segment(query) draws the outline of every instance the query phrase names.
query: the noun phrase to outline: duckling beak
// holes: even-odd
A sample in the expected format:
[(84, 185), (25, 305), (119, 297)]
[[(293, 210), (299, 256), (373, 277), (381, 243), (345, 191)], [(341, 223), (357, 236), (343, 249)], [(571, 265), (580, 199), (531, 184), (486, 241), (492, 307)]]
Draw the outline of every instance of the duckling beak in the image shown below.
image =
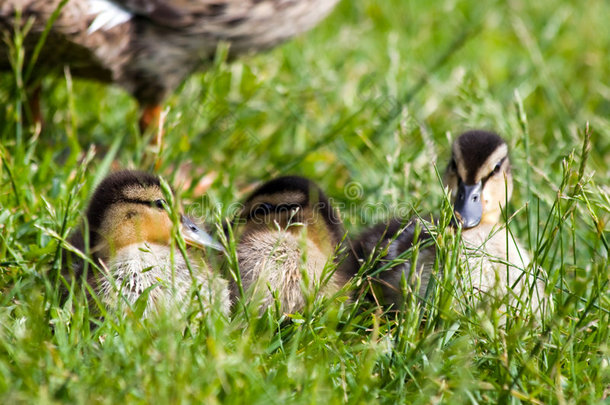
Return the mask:
[(463, 182), (459, 181), (458, 189), (456, 199), (454, 205), (454, 212), (459, 222), (461, 222), (463, 228), (466, 229), (474, 227), (480, 223), (482, 216), (482, 201), (481, 199), (482, 185), (481, 181), (473, 185), (467, 185)]
[(224, 252), (224, 247), (220, 244), (213, 240), (211, 236), (193, 223), (188, 217), (181, 215), (181, 233), (186, 243), (193, 246), (200, 248), (209, 247)]

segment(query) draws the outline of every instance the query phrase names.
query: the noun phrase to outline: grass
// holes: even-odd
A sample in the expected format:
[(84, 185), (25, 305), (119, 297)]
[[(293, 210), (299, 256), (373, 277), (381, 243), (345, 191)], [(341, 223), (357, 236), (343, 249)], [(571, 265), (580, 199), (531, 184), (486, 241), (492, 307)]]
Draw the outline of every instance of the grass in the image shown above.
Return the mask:
[[(260, 317), (237, 308), (230, 321), (214, 315), (190, 329), (168, 315), (151, 323), (126, 314), (97, 320), (79, 296), (59, 305), (53, 281), (60, 262), (58, 241), (77, 227), (89, 195), (115, 161), (123, 167), (149, 168), (144, 156), (147, 142), (137, 132), (137, 105), (121, 89), (75, 80), (68, 75), (43, 79), (45, 128), (39, 133), (20, 116), (25, 95), (20, 73), (0, 75), (0, 321), (0, 397), (2, 403), (191, 403), (377, 403), (603, 403), (610, 398), (609, 292), (610, 148), (609, 26), (610, 4), (601, 0), (589, 1), (585, 7), (567, 1), (512, 2), (367, 0), (359, 2), (343, 1), (327, 21), (306, 35), (270, 52), (227, 64), (220, 55), (208, 73), (192, 75), (167, 101), (166, 135), (157, 171), (174, 184), (174, 166), (188, 161), (195, 181), (207, 173), (214, 179), (204, 197), (191, 186), (179, 189), (186, 212), (212, 224), (231, 214), (255, 183), (283, 173), (298, 173), (315, 179), (340, 207), (350, 235), (394, 213), (445, 212), (437, 171), (443, 171), (451, 139), (467, 128), (490, 128), (502, 134), (510, 145), (516, 189), (507, 213), (511, 232), (524, 244), (547, 275), (546, 289), (555, 304), (538, 326), (516, 317), (503, 328), (475, 308), (454, 312), (450, 296), (427, 308), (429, 320), (422, 324), (418, 303), (412, 300), (399, 316), (384, 313), (360, 299), (351, 304), (318, 298), (301, 314), (284, 315), (272, 312)], [(449, 259), (440, 288), (450, 286), (460, 269)], [(441, 250), (442, 257), (452, 258), (450, 241)]]

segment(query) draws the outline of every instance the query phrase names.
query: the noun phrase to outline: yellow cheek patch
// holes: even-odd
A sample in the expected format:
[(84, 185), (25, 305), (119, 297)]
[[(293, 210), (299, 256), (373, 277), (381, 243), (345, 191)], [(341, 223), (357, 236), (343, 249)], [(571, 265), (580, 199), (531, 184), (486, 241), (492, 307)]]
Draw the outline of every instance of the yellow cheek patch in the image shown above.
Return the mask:
[[(481, 223), (494, 224), (499, 223), (502, 207), (504, 207), (507, 199), (506, 194), (506, 185), (503, 178), (498, 177), (489, 180), (485, 186), (483, 193), (483, 211)], [(509, 194), (510, 192), (510, 186), (509, 188)]]
[(172, 223), (167, 212), (153, 207), (148, 207), (143, 205), (127, 204), (123, 204), (115, 208), (109, 210), (99, 232), (103, 237), (109, 249), (111, 254), (129, 245), (138, 243), (147, 242), (158, 244), (169, 244), (171, 236)]
[(167, 212), (163, 211), (153, 212), (149, 212), (145, 219), (141, 225), (143, 238), (148, 242), (160, 244), (169, 244), (171, 237), (172, 223)]

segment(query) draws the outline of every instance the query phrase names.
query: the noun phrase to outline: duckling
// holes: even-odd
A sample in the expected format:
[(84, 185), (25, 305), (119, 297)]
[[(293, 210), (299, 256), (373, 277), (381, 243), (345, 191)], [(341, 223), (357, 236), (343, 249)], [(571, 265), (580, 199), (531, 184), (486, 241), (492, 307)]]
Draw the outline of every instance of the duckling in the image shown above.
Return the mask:
[[(532, 310), (538, 310), (544, 291), (543, 283), (535, 280), (525, 271), (530, 261), (527, 251), (513, 238), (508, 236), (506, 230), (499, 227), (502, 211), (512, 195), (512, 176), (506, 142), (498, 135), (489, 131), (473, 130), (464, 133), (455, 140), (452, 146), (452, 157), (444, 173), (443, 182), (449, 190), (456, 220), (461, 224), (464, 249), (462, 255), (464, 266), (468, 273), (468, 279), (461, 280), (463, 292), (472, 293), (478, 300), (488, 295), (499, 297), (510, 295), (511, 302), (525, 299), (532, 284), (534, 289), (530, 303)], [(416, 220), (404, 221), (393, 219), (387, 224), (382, 224), (365, 231), (354, 244), (356, 257), (361, 262), (378, 249), (388, 247), (387, 254), (378, 262), (377, 267), (395, 259), (412, 247)], [(380, 287), (384, 302), (397, 307), (403, 300), (399, 285), (403, 272), (408, 281), (411, 275), (411, 263), (407, 261), (379, 274)], [(421, 281), (419, 295), (423, 297), (432, 276), (436, 254), (434, 245), (421, 249), (415, 270)], [(420, 241), (430, 240), (430, 235), (424, 231), (420, 235)]]
[[(23, 31), (26, 23), (33, 22), (25, 38), (26, 66), (35, 61), (37, 78), (50, 71), (62, 73), (66, 65), (70, 68), (72, 76), (118, 84), (132, 94), (143, 108), (140, 123), (142, 129), (158, 120), (161, 110), (160, 105), (167, 94), (175, 89), (190, 73), (209, 67), (219, 43), (229, 43), (229, 58), (233, 59), (243, 54), (266, 50), (310, 29), (329, 14), (339, 0), (69, 0), (5, 0), (0, 3), (0, 30), (12, 37), (17, 28)], [(0, 70), (12, 71), (9, 42), (3, 40), (0, 44)], [(46, 29), (49, 23), (51, 28), (36, 60), (31, 59), (39, 40), (47, 34)], [(40, 112), (34, 110), (33, 114), (40, 118)]]
[[(142, 316), (149, 317), (164, 308), (179, 309), (188, 304), (193, 283), (195, 280), (205, 311), (216, 305), (227, 315), (230, 305), (227, 282), (191, 261), (192, 275), (184, 258), (178, 250), (172, 251), (170, 246), (172, 225), (158, 177), (147, 173), (135, 171), (121, 171), (110, 175), (102, 181), (93, 194), (86, 213), (90, 251), (93, 261), (108, 273), (89, 272), (87, 280), (103, 304), (109, 309), (117, 309), (123, 305), (122, 299), (132, 306), (144, 292), (148, 290), (147, 304)], [(217, 249), (223, 249), (209, 235), (199, 228), (189, 219), (182, 215), (180, 231), (186, 243), (202, 248), (208, 246)], [(83, 262), (73, 261), (71, 271), (75, 277), (83, 277)], [(81, 232), (77, 232), (71, 239), (72, 244), (84, 251), (84, 239)]]
[(261, 298), (261, 309), (269, 307), (274, 303), (274, 294), (278, 297), (283, 312), (292, 313), (302, 310), (306, 302), (306, 293), (319, 286), (322, 294), (330, 295), (336, 293), (347, 281), (347, 275), (335, 270), (336, 254), (340, 247), (345, 234), (339, 215), (333, 208), (328, 198), (315, 183), (305, 178), (296, 176), (287, 176), (274, 179), (260, 186), (246, 201), (236, 221), (241, 228), (237, 248), (238, 263), (242, 284), (245, 291), (250, 291), (256, 299)]
[(392, 218), (386, 223), (381, 223), (363, 231), (359, 237), (353, 242), (350, 254), (344, 265), (352, 276), (356, 276), (362, 263), (370, 259), (374, 259), (372, 272), (381, 271), (381, 268), (393, 262), (391, 267), (374, 276), (374, 286), (373, 297), (377, 302), (398, 309), (404, 298), (400, 286), (402, 275), (409, 281), (409, 289), (413, 290), (414, 275), (420, 279), (419, 297), (424, 297), (433, 272), (436, 251), (424, 226), (420, 223), (420, 229), (417, 241), (421, 243), (422, 248), (419, 253), (415, 271), (411, 271), (412, 263), (405, 258), (406, 252), (414, 246), (418, 219), (410, 219)]

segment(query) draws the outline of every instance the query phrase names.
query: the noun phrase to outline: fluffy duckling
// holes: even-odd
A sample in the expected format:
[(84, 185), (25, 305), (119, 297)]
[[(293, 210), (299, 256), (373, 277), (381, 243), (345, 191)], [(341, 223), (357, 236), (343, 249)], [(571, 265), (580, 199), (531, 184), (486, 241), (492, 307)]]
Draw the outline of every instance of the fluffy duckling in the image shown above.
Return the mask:
[[(542, 283), (534, 280), (525, 270), (530, 261), (527, 251), (499, 225), (502, 211), (512, 195), (512, 177), (508, 154), (508, 146), (500, 136), (491, 132), (476, 130), (463, 133), (452, 144), (452, 157), (445, 171), (443, 182), (450, 192), (456, 218), (462, 227), (464, 269), (468, 272), (468, 279), (460, 280), (462, 291), (469, 295), (472, 291), (478, 299), (488, 295), (499, 297), (509, 294), (513, 303), (515, 299), (526, 300), (529, 289), (535, 282), (535, 288), (530, 303), (532, 310), (538, 310), (544, 289)], [(381, 248), (388, 247), (387, 254), (377, 263), (377, 268), (395, 259), (412, 247), (416, 220), (406, 221), (395, 219), (386, 224), (382, 224), (365, 231), (354, 244), (355, 254), (360, 262)], [(379, 274), (381, 291), (384, 303), (397, 305), (401, 303), (403, 298), (399, 287), (402, 274), (409, 280), (411, 275), (411, 263), (407, 261)], [(424, 296), (432, 273), (435, 257), (434, 245), (420, 250), (416, 271), (421, 281), (419, 295)], [(425, 241), (430, 236), (423, 231), (418, 240)]]
[[(344, 265), (350, 268), (349, 272), (355, 276), (363, 263), (373, 256), (374, 262), (372, 271), (379, 270), (394, 260), (395, 265), (374, 276), (375, 284), (374, 299), (380, 303), (388, 306), (392, 305), (396, 309), (403, 300), (403, 295), (400, 285), (403, 272), (411, 289), (415, 274), (420, 280), (420, 288), (418, 292), (420, 297), (424, 297), (431, 277), (436, 253), (434, 247), (430, 245), (429, 235), (422, 226), (417, 239), (425, 248), (421, 249), (419, 253), (415, 273), (411, 272), (412, 263), (405, 258), (407, 251), (412, 248), (415, 240), (416, 226), (416, 219), (406, 220), (392, 217), (387, 223), (378, 224), (364, 231), (352, 244), (352, 250)], [(381, 255), (387, 248), (387, 253)]]
[[(0, 4), (0, 33), (6, 32), (10, 39), (18, 27), (21, 31), (26, 24), (33, 20), (24, 43), (27, 67), (40, 38), (45, 36), (47, 25), (50, 30), (36, 62), (35, 78), (52, 71), (62, 74), (65, 66), (69, 67), (73, 76), (119, 84), (133, 95), (143, 109), (140, 124), (142, 129), (158, 120), (161, 103), (166, 95), (173, 90), (193, 71), (206, 69), (213, 59), (219, 43), (229, 43), (229, 57), (234, 58), (244, 54), (268, 49), (310, 29), (330, 13), (339, 0), (81, 0), (2, 0)], [(9, 41), (0, 41), (0, 70), (11, 71)]]
[[(180, 309), (190, 301), (192, 285), (195, 280), (205, 311), (216, 305), (227, 315), (230, 304), (227, 282), (197, 265), (195, 260), (191, 261), (192, 277), (184, 258), (177, 248), (173, 253), (170, 246), (172, 225), (158, 177), (147, 173), (135, 171), (121, 171), (110, 175), (97, 187), (91, 199), (86, 215), (89, 232), (88, 238), (92, 260), (109, 274), (90, 271), (87, 280), (103, 304), (114, 310), (124, 305), (123, 299), (132, 306), (143, 292), (148, 291), (148, 301), (143, 316), (147, 317), (163, 308)], [(202, 248), (208, 246), (218, 250), (223, 248), (185, 216), (181, 216), (181, 232), (186, 243)], [(84, 238), (80, 232), (71, 237), (72, 244), (84, 250)], [(75, 277), (83, 277), (83, 262), (75, 261), (72, 268)]]
[(294, 176), (287, 176), (274, 179), (262, 185), (248, 198), (237, 220), (241, 225), (237, 252), (240, 274), (244, 290), (251, 292), (256, 299), (261, 299), (262, 308), (270, 307), (274, 301), (274, 294), (278, 297), (283, 312), (290, 313), (302, 310), (306, 302), (305, 294), (320, 285), (320, 292), (327, 294), (334, 294), (347, 282), (347, 277), (339, 271), (334, 271), (335, 257), (345, 233), (337, 212), (333, 209), (328, 198), (316, 184), (305, 178)]

